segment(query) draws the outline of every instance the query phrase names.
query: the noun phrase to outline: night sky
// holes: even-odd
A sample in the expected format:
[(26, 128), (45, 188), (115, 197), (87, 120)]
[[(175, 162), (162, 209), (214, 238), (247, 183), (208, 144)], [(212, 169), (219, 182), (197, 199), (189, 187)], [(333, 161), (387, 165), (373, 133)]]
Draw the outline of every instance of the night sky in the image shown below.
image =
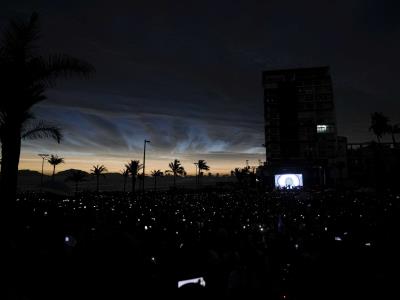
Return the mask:
[(20, 168), (40, 169), (40, 161), (36, 153), (55, 153), (66, 158), (66, 164), (61, 168), (79, 168), (88, 170), (92, 164), (105, 164), (110, 171), (119, 171), (129, 159), (142, 159), (143, 139), (149, 139), (147, 168), (165, 170), (172, 159), (179, 158), (190, 174), (194, 169), (193, 161), (207, 159), (212, 172), (227, 172), (236, 166), (243, 166), (247, 158), (252, 166), (264, 159), (263, 102), (261, 75), (262, 70), (327, 65), (331, 66), (339, 133), (348, 137), (349, 142), (370, 141), (374, 137), (368, 132), (370, 113), (374, 111), (384, 112), (395, 123), (400, 122), (400, 94), (398, 73), (400, 69), (400, 1), (365, 0), (361, 1), (165, 1), (57, 1), (2, 1), (0, 3), (0, 26), (4, 26), (11, 17), (28, 17), (34, 9), (39, 12), (43, 29), (41, 45), (45, 51), (66, 53), (87, 60), (96, 67), (97, 73), (90, 80), (68, 80), (47, 93), (49, 99), (34, 108), (38, 117), (56, 123), (64, 129), (65, 139), (61, 144), (44, 140), (24, 142)]

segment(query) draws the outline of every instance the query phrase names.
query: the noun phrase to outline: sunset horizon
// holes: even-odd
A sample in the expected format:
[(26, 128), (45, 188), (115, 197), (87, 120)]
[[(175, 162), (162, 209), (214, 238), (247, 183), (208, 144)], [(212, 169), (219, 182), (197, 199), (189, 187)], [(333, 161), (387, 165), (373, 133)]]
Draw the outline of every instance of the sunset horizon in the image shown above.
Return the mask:
[[(223, 175), (230, 175), (231, 171), (237, 168), (243, 168), (247, 164), (252, 167), (258, 167), (260, 163), (265, 161), (265, 154), (248, 154), (244, 153), (240, 154), (235, 153), (229, 154), (226, 153), (218, 155), (224, 157), (228, 156), (227, 160), (214, 155), (216, 154), (188, 155), (183, 154), (167, 157), (162, 157), (158, 156), (152, 157), (152, 153), (149, 149), (146, 153), (146, 175), (149, 176), (152, 170), (160, 170), (164, 172), (169, 169), (168, 164), (175, 159), (180, 160), (188, 175), (194, 175), (196, 168), (194, 163), (201, 159), (206, 160), (210, 167), (209, 171), (205, 172), (204, 176), (209, 173)], [(70, 169), (77, 169), (89, 172), (96, 164), (105, 165), (109, 173), (121, 173), (125, 168), (125, 164), (132, 160), (138, 160), (142, 163), (143, 157), (143, 153), (136, 155), (127, 155), (116, 158), (112, 156), (98, 156), (88, 153), (76, 155), (72, 155), (64, 152), (48, 152), (44, 151), (43, 153), (57, 155), (65, 159), (65, 162), (57, 166), (56, 173)], [(41, 172), (42, 164), (42, 159), (37, 155), (43, 152), (37, 154), (33, 153), (23, 153), (20, 160), (19, 170), (29, 170)], [(45, 160), (44, 169), (44, 174), (48, 175), (52, 175), (52, 166)], [(235, 156), (236, 160), (229, 159), (229, 156)]]

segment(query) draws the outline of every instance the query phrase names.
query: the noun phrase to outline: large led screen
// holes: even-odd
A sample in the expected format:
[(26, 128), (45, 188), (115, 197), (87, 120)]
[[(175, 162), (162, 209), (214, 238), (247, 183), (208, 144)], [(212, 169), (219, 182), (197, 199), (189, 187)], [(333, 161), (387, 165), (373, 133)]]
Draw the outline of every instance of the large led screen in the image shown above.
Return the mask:
[(275, 187), (280, 188), (287, 188), (302, 187), (303, 185), (303, 178), (302, 174), (276, 174), (275, 177)]

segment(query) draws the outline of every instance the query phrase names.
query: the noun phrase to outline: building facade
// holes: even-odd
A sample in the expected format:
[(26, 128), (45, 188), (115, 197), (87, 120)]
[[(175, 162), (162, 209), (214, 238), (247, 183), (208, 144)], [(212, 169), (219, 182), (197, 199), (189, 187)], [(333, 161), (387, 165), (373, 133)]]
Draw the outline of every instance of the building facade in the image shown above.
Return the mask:
[(339, 157), (339, 144), (345, 143), (343, 139), (338, 139), (332, 82), (329, 67), (308, 68), (265, 71), (263, 71), (265, 131), (266, 165), (270, 173), (291, 172), (303, 173), (307, 182), (311, 184), (319, 184), (334, 180), (338, 172), (334, 168), (343, 157)]

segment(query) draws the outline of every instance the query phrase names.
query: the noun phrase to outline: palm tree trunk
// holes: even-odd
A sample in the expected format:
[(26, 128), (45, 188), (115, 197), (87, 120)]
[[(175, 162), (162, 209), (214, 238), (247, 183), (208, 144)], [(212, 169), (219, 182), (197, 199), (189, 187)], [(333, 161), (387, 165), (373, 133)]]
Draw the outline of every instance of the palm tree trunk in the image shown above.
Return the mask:
[(18, 169), (20, 154), (21, 146), (21, 142), (20, 127), (16, 126), (13, 128), (4, 128), (2, 139), (2, 149), (1, 182), (1, 188), (2, 198), (1, 204), (2, 208), (3, 220), (9, 220), (13, 215), (15, 211), (16, 195), (17, 191), (18, 177)]
[(157, 178), (155, 175), (154, 180), (154, 191), (156, 191), (157, 185)]
[(55, 179), (55, 171), (56, 165), (53, 165), (53, 170), (52, 179), (53, 183)]
[(96, 182), (97, 180), (96, 185), (96, 190), (98, 194), (99, 192), (99, 176), (96, 176)]
[(174, 187), (176, 187), (176, 173), (174, 173), (174, 178), (173, 176), (174, 180)]
[(198, 183), (199, 187), (201, 184), (201, 180), (200, 173), (201, 175), (201, 171), (199, 168), (198, 173)]
[(123, 191), (124, 195), (126, 192), (126, 188), (127, 178), (125, 176), (124, 180)]
[(136, 177), (134, 176), (132, 176), (132, 195), (136, 194), (135, 193), (135, 189)]

